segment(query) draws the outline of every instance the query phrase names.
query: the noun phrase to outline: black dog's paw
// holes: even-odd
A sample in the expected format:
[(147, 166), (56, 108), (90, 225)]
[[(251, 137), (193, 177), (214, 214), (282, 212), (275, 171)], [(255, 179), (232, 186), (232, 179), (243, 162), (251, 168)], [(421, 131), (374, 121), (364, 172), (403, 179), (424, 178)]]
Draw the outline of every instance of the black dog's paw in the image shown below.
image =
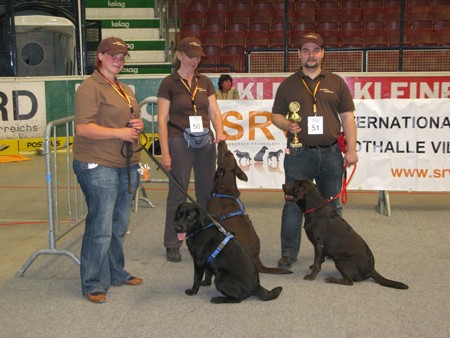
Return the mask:
[(186, 295), (192, 296), (198, 293), (197, 292), (197, 291), (193, 289), (186, 289), (185, 292)]
[(206, 279), (201, 282), (201, 286), (210, 286), (212, 283), (211, 279)]

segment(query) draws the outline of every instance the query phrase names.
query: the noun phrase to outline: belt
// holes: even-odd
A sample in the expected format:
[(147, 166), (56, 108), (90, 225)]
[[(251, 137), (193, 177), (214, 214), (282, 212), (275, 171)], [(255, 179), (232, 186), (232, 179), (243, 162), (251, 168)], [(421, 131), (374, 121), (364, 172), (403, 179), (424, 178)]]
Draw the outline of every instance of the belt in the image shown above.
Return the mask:
[(303, 147), (313, 149), (320, 149), (332, 147), (333, 145), (337, 144), (337, 141), (334, 142), (328, 145), (307, 145), (303, 144)]

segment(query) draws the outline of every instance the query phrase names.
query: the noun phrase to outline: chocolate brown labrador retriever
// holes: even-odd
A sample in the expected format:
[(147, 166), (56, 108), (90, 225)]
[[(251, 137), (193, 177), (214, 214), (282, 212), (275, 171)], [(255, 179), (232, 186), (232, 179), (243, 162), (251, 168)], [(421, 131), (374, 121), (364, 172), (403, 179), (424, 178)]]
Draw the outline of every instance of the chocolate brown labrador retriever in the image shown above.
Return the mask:
[(239, 198), (240, 192), (237, 187), (236, 178), (244, 181), (248, 180), (247, 176), (238, 165), (234, 155), (229, 151), (226, 143), (222, 140), (218, 145), (217, 168), (215, 175), (211, 199), (207, 202), (207, 212), (213, 215), (227, 231), (231, 232), (245, 249), (256, 265), (258, 272), (262, 273), (281, 274), (293, 273), (287, 269), (264, 266), (260, 258), (260, 240), (244, 207)]
[(408, 286), (402, 283), (384, 278), (375, 269), (375, 260), (372, 252), (367, 244), (321, 195), (319, 190), (312, 182), (305, 180), (298, 180), (293, 183), (282, 185), (287, 200), (295, 201), (304, 214), (305, 221), (304, 228), (307, 235), (314, 247), (314, 263), (311, 267), (311, 273), (305, 276), (304, 280), (314, 280), (321, 268), (325, 255), (333, 259), (336, 267), (344, 278), (326, 277), (325, 282), (347, 285), (351, 285), (356, 282), (371, 278), (376, 282), (383, 286), (400, 289), (408, 289)]
[(209, 272), (215, 276), (216, 289), (226, 296), (211, 298), (211, 303), (238, 303), (252, 295), (264, 301), (272, 300), (278, 297), (282, 290), (281, 286), (269, 291), (260, 285), (259, 275), (253, 262), (244, 249), (233, 237), (230, 233), (226, 232), (220, 225), (216, 226), (208, 217), (203, 209), (200, 209), (191, 203), (185, 202), (178, 206), (175, 219), (178, 238), (182, 241), (187, 234), (187, 245), (194, 262), (194, 282), (192, 287), (184, 292), (188, 295), (195, 295), (199, 290), (205, 270)]

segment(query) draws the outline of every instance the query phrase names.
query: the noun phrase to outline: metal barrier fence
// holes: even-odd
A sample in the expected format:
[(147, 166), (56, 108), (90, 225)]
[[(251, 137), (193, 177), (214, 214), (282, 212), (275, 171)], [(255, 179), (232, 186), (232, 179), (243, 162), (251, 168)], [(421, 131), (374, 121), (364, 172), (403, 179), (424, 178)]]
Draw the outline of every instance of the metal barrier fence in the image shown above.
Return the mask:
[[(350, 49), (348, 50), (326, 49), (323, 64), (324, 69), (333, 72), (426, 72), (450, 71), (450, 47), (434, 48), (428, 48), (404, 48), (403, 50), (395, 49)], [(247, 71), (250, 73), (272, 73), (285, 72), (285, 54), (284, 50), (266, 49), (250, 50), (247, 55)], [(296, 72), (300, 67), (300, 61), (298, 58), (298, 50), (288, 50), (287, 65), (288, 72)]]
[(72, 163), (71, 148), (74, 132), (74, 117), (70, 116), (47, 123), (44, 139), (44, 154), (46, 158), (46, 179), (48, 210), (48, 248), (39, 250), (33, 253), (16, 274), (21, 277), (38, 256), (46, 254), (49, 255), (64, 255), (70, 257), (76, 264), (80, 264), (79, 258), (72, 252), (65, 250), (57, 249), (56, 242), (80, 224), (84, 222), (85, 218), (85, 208), (84, 199), (81, 191), (78, 187), (77, 181), (72, 169)]

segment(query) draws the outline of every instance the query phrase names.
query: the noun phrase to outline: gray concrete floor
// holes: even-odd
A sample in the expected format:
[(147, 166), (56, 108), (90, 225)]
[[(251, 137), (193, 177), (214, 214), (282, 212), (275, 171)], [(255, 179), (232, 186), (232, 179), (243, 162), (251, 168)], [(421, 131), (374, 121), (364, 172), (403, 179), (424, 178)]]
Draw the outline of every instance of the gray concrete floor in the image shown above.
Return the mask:
[[(106, 305), (95, 305), (83, 299), (80, 291), (78, 266), (68, 257), (49, 255), (39, 256), (21, 278), (15, 274), (34, 251), (48, 247), (47, 199), (45, 181), (45, 157), (32, 155), (30, 162), (0, 163), (0, 308), (0, 337), (231, 337), (450, 337), (450, 294), (448, 261), (450, 257), (449, 194), (422, 194), (390, 193), (392, 217), (382, 216), (376, 209), (378, 192), (349, 192), (349, 202), (344, 208), (344, 216), (369, 244), (376, 258), (378, 271), (387, 277), (407, 283), (411, 289), (402, 291), (380, 287), (371, 281), (365, 281), (350, 287), (330, 285), (323, 282), (324, 276), (337, 274), (333, 264), (327, 261), (316, 280), (309, 282), (302, 280), (312, 262), (312, 246), (304, 235), (299, 261), (292, 269), (294, 274), (285, 276), (261, 275), (262, 285), (268, 288), (283, 285), (283, 292), (277, 300), (267, 303), (251, 298), (238, 305), (214, 305), (209, 303), (210, 298), (219, 294), (214, 288), (202, 288), (195, 297), (186, 296), (183, 291), (191, 286), (193, 273), (192, 262), (186, 247), (182, 247), (183, 262), (177, 264), (166, 262), (162, 242), (166, 189), (166, 183), (145, 183), (150, 200), (157, 206), (153, 209), (140, 201), (138, 212), (133, 212), (125, 247), (128, 271), (144, 278), (145, 282), (142, 286), (111, 288)], [(281, 191), (243, 191), (241, 198), (261, 240), (261, 258), (266, 265), (275, 265), (279, 257), (279, 224), (283, 199)], [(78, 255), (83, 228), (83, 224), (57, 242), (57, 246)]]

